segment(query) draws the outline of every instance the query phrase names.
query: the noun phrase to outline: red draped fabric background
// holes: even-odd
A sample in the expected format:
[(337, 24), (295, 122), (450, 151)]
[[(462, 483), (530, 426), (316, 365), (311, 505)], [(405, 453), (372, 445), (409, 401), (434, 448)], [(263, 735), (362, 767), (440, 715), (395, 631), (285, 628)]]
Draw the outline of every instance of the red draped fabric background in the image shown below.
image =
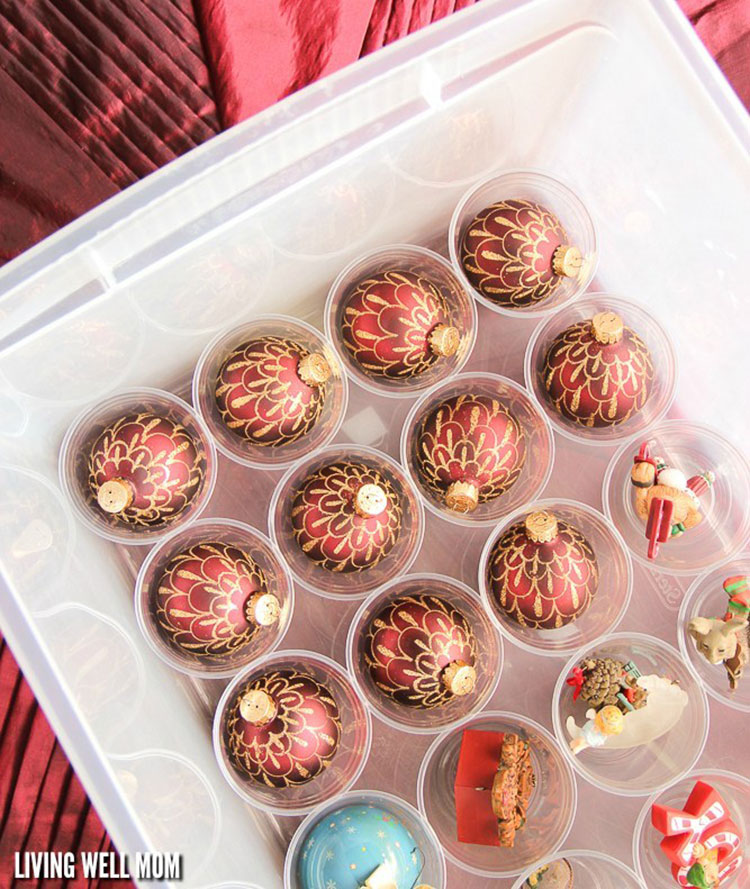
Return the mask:
[[(219, 132), (316, 79), (476, 0), (119, 0), (0, 0), (0, 265), (113, 194)], [(15, 850), (106, 851), (112, 844), (4, 642), (0, 637), (0, 888), (12, 887), (12, 855)], [(750, 0), (680, 0), (681, 6), (743, 100), (750, 107)], [(52, 884), (28, 881), (23, 886)]]

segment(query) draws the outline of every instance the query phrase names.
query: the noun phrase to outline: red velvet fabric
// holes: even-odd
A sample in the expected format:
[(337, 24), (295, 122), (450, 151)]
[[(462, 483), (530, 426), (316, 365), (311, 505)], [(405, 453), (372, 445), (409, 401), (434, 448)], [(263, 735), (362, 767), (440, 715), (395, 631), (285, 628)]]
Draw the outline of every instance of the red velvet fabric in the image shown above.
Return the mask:
[[(0, 0), (0, 265), (114, 193), (216, 133), (304, 85), (475, 0)], [(17, 850), (110, 850), (112, 845), (6, 646), (0, 638), (0, 888), (12, 887), (12, 853)], [(681, 0), (682, 7), (746, 105), (750, 108), (750, 4), (745, 0)], [(52, 884), (30, 880), (16, 885), (52, 889)]]

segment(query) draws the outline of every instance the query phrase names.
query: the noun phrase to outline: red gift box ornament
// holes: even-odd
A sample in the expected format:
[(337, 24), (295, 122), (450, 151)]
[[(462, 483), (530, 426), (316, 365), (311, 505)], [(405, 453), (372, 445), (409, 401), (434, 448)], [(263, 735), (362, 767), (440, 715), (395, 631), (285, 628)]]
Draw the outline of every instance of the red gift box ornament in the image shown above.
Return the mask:
[(448, 303), (438, 285), (424, 275), (403, 270), (389, 270), (360, 281), (347, 296), (341, 322), (341, 332), (344, 345), (353, 359), (366, 374), (376, 377), (402, 379), (420, 375), (442, 358), (451, 357), (459, 350), (462, 332), (452, 324)]
[(161, 576), (155, 596), (154, 607), (160, 633), (170, 646), (200, 663), (220, 662), (239, 652), (253, 640), (261, 628), (272, 626), (280, 619), (280, 604), (278, 598), (268, 591), (264, 572), (251, 556), (237, 547), (211, 540), (194, 544), (171, 558)]
[(454, 785), (454, 796), (456, 812), (457, 836), (459, 842), (482, 845), (513, 847), (517, 832), (525, 827), (529, 803), (536, 781), (531, 761), (529, 743), (515, 734), (476, 730), (464, 730), (462, 739)]
[(366, 634), (363, 657), (374, 683), (381, 692), (397, 702), (406, 706), (429, 709), (445, 706), (455, 697), (472, 693), (475, 687), (477, 654), (476, 638), (464, 614), (438, 595), (422, 594), (400, 597), (384, 607), (372, 620)]
[(279, 788), (303, 785), (313, 779), (330, 764), (336, 752), (341, 734), (339, 707), (328, 689), (308, 674), (292, 669), (282, 669), (270, 672), (247, 682), (238, 689), (228, 707), (223, 730), (223, 738), (228, 757), (237, 771), (259, 783)]
[(103, 430), (92, 445), (88, 460), (89, 487), (99, 508), (118, 522), (133, 526), (151, 526), (169, 523), (178, 518), (201, 488), (204, 479), (206, 458), (201, 442), (195, 439), (182, 424), (165, 416), (158, 416), (148, 411), (122, 417)]
[(695, 641), (698, 651), (710, 664), (723, 664), (728, 678), (730, 690), (736, 689), (745, 667), (750, 659), (750, 580), (747, 575), (738, 575), (727, 578), (722, 585), (729, 598), (726, 611), (722, 617), (706, 617), (698, 616), (689, 620), (687, 628), (688, 632)]
[(321, 467), (306, 479), (294, 497), (291, 513), (292, 528), (297, 543), (308, 558), (325, 570), (345, 573), (362, 571), (377, 565), (395, 546), (400, 533), (402, 509), (398, 494), (390, 480), (384, 473), (363, 464), (343, 461)]
[(580, 531), (545, 510), (528, 514), (524, 521), (511, 525), (493, 547), (487, 566), (487, 584), (497, 606), (512, 620), (522, 626), (537, 629), (557, 629), (576, 619), (588, 608), (597, 591), (599, 576), (597, 560), (591, 545)]
[(717, 889), (738, 869), (743, 859), (744, 838), (734, 821), (724, 800), (712, 786), (702, 781), (697, 780), (682, 810), (658, 804), (652, 806), (651, 820), (654, 828), (665, 835), (659, 846), (672, 865), (671, 870), (675, 881), (682, 887), (692, 886), (698, 889)]
[(588, 427), (606, 427), (623, 423), (642, 409), (648, 399), (654, 372), (651, 356), (647, 346), (635, 332), (624, 325), (619, 316), (612, 312), (600, 312), (589, 321), (580, 321), (560, 332), (547, 350), (541, 372), (542, 383), (551, 403), (562, 416), (580, 425)]
[(584, 261), (579, 249), (568, 243), (568, 237), (559, 219), (547, 209), (536, 203), (524, 200), (504, 200), (486, 207), (470, 222), (463, 237), (461, 248), (461, 262), (468, 279), (480, 294), (499, 305), (511, 308), (521, 307), (544, 301), (555, 291), (564, 277), (578, 278)]
[(652, 560), (658, 556), (660, 545), (679, 537), (699, 524), (703, 518), (700, 496), (705, 495), (716, 479), (712, 471), (704, 471), (687, 479), (679, 469), (667, 465), (662, 458), (652, 456), (650, 443), (643, 443), (634, 459), (630, 479), (634, 492), (634, 510), (645, 524), (645, 535), (648, 542), (647, 555)]
[(436, 406), (422, 419), (414, 451), (421, 480), (453, 511), (463, 513), (472, 512), (480, 502), (487, 502), (508, 491), (517, 480), (523, 468), (526, 455), (525, 435), (520, 424), (510, 409), (497, 398), (478, 394), (466, 394), (447, 399)]
[(331, 367), (323, 354), (311, 352), (292, 341), (274, 336), (265, 336), (239, 345), (226, 358), (218, 371), (215, 392), (216, 401), (223, 423), (236, 435), (256, 445), (276, 447), (293, 442), (310, 432), (319, 419), (323, 409)]

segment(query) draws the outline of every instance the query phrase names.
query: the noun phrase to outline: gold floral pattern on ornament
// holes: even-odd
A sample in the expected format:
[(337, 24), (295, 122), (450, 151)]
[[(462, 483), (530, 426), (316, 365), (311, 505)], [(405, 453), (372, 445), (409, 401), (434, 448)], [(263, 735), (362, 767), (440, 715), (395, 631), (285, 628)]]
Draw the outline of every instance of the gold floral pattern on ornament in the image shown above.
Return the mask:
[[(275, 788), (303, 785), (314, 778), (330, 765), (340, 742), (342, 731), (339, 708), (328, 688), (308, 674), (292, 669), (271, 671), (238, 687), (225, 722), (224, 737), (229, 757), (236, 768), (256, 782)], [(275, 714), (269, 722), (257, 726), (249, 722), (241, 714), (241, 701), (248, 692), (260, 692), (268, 695), (275, 705)]]
[(155, 614), (163, 635), (177, 649), (194, 656), (196, 660), (208, 662), (225, 660), (248, 644), (259, 630), (259, 624), (249, 619), (246, 610), (253, 595), (267, 589), (265, 574), (251, 556), (237, 547), (220, 542), (205, 542), (195, 544), (172, 558), (162, 574), (155, 597)]
[(150, 526), (172, 522), (181, 514), (201, 488), (205, 477), (206, 457), (200, 440), (193, 437), (181, 423), (147, 412), (121, 417), (102, 432), (92, 445), (88, 460), (88, 479), (92, 503), (96, 505), (99, 490), (106, 482), (124, 479), (132, 489), (132, 496), (127, 505), (110, 519), (134, 526)]
[[(399, 494), (392, 482), (385, 474), (362, 463), (338, 462), (320, 468), (305, 481), (294, 497), (291, 512), (291, 520), (294, 537), (303, 552), (318, 566), (326, 570), (339, 573), (357, 572), (375, 567), (396, 545), (401, 530), (402, 510)], [(384, 493), (385, 507), (378, 515), (361, 515), (356, 508), (356, 493), (366, 485), (376, 486)]]

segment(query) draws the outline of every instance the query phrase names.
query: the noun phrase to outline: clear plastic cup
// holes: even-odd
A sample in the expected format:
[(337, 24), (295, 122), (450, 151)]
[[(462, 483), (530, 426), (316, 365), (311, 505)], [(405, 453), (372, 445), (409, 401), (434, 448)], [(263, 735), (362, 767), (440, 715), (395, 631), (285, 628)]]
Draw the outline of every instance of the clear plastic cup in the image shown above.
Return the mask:
[[(664, 326), (649, 312), (638, 304), (614, 295), (603, 293), (587, 293), (585, 297), (566, 307), (540, 322), (528, 342), (525, 355), (524, 370), (526, 386), (558, 432), (568, 439), (584, 441), (588, 444), (610, 445), (644, 435), (648, 428), (663, 418), (673, 401), (677, 382), (676, 354), (670, 337)], [(648, 396), (642, 408), (617, 425), (590, 427), (563, 416), (552, 403), (543, 381), (544, 362), (549, 349), (558, 335), (574, 324), (591, 320), (597, 313), (612, 312), (620, 318), (625, 326), (636, 333), (649, 351), (653, 368), (653, 373)]]
[(643, 885), (633, 870), (611, 856), (594, 850), (562, 850), (529, 867), (513, 885), (511, 889), (527, 889), (529, 877), (539, 869), (561, 860), (567, 862), (571, 876), (570, 886), (580, 889), (643, 889)]
[[(329, 442), (337, 432), (345, 415), (348, 398), (347, 382), (340, 360), (326, 339), (314, 327), (296, 318), (278, 315), (261, 315), (249, 323), (222, 332), (206, 346), (195, 368), (192, 387), (193, 402), (210, 431), (220, 452), (239, 463), (250, 467), (270, 469), (283, 469)], [(323, 393), (320, 413), (307, 432), (298, 438), (279, 445), (264, 445), (253, 442), (229, 428), (221, 415), (216, 396), (217, 379), (222, 365), (234, 350), (246, 343), (265, 337), (273, 337), (289, 341), (306, 353), (323, 356), (330, 375), (321, 388)]]
[[(423, 395), (413, 406), (405, 421), (401, 437), (401, 460), (427, 508), (435, 514), (467, 527), (493, 524), (502, 516), (537, 497), (545, 487), (551, 474), (554, 460), (554, 441), (549, 423), (525, 389), (510, 379), (490, 373), (464, 373), (438, 384)], [(523, 432), (525, 455), (520, 472), (511, 486), (498, 496), (485, 502), (480, 502), (472, 512), (459, 513), (446, 505), (443, 490), (438, 493), (425, 482), (416, 457), (422, 423), (444, 401), (467, 393), (491, 397), (499, 401), (510, 411)]]
[[(476, 713), (484, 707), (497, 688), (503, 665), (503, 653), (502, 642), (485, 613), (478, 595), (466, 585), (452, 578), (435, 574), (414, 574), (399, 579), (369, 597), (361, 604), (350, 625), (347, 641), (347, 666), (359, 693), (374, 715), (390, 726), (417, 734), (436, 733)], [(373, 621), (392, 603), (400, 598), (427, 595), (436, 597), (461, 613), (471, 629), (475, 642), (475, 661), (469, 664), (475, 671), (474, 684), (471, 693), (451, 696), (444, 704), (427, 709), (403, 704), (379, 690), (365, 660), (368, 633)]]
[[(407, 572), (420, 548), (424, 532), (424, 515), (421, 502), (410, 480), (398, 463), (380, 451), (368, 447), (348, 445), (332, 445), (292, 466), (282, 478), (274, 491), (269, 510), (269, 526), (272, 540), (289, 566), (295, 579), (306, 589), (329, 598), (357, 599), (363, 597), (381, 587), (392, 578)], [(319, 470), (337, 463), (354, 464), (373, 470), (391, 489), (392, 495), (400, 506), (400, 522), (397, 533), (393, 535), (393, 545), (383, 557), (366, 569), (350, 571), (330, 570), (312, 560), (303, 550), (294, 533), (292, 514), (295, 497), (307, 480)], [(341, 529), (341, 522), (334, 522), (331, 526), (333, 533)]]
[[(691, 772), (666, 788), (652, 795), (645, 803), (638, 817), (633, 834), (633, 856), (636, 869), (642, 884), (652, 889), (672, 889), (676, 884), (671, 872), (671, 863), (659, 847), (664, 836), (651, 824), (651, 811), (654, 803), (682, 810), (696, 782), (702, 781), (710, 785), (720, 794), (731, 814), (731, 818), (739, 829), (746, 842), (750, 828), (750, 779), (729, 771), (713, 769), (699, 770)], [(722, 889), (748, 889), (750, 885), (750, 869), (747, 864), (747, 848), (744, 849), (745, 861), (734, 873), (721, 882)]]
[[(305, 851), (308, 834), (317, 824), (345, 807), (360, 805), (377, 807), (395, 816), (411, 834), (424, 859), (424, 863), (418, 878), (420, 886), (428, 886), (432, 889), (447, 889), (445, 862), (439, 840), (431, 826), (414, 807), (398, 796), (380, 791), (361, 790), (347, 793), (327, 802), (311, 812), (299, 826), (293, 836), (287, 851), (284, 866), (284, 889), (318, 889), (318, 887), (303, 886), (299, 877), (299, 865)], [(366, 879), (371, 875), (363, 873), (362, 878)]]
[[(325, 330), (349, 376), (359, 385), (371, 393), (389, 396), (411, 396), (458, 372), (466, 362), (473, 348), (476, 332), (476, 307), (449, 263), (442, 257), (431, 250), (416, 245), (391, 245), (374, 250), (355, 260), (340, 272), (329, 291), (325, 312)], [(351, 294), (359, 283), (375, 275), (395, 270), (418, 275), (433, 284), (444, 298), (446, 313), (444, 324), (455, 328), (459, 340), (450, 344), (451, 354), (440, 355), (419, 374), (397, 377), (371, 374), (364, 370), (345, 343), (342, 333), (345, 312)]]
[(643, 432), (642, 441), (651, 443), (652, 454), (662, 457), (669, 466), (680, 470), (687, 479), (708, 470), (714, 472), (715, 480), (708, 490), (699, 497), (702, 521), (679, 536), (660, 544), (655, 559), (648, 559), (647, 525), (635, 512), (635, 487), (631, 484), (630, 475), (640, 442), (624, 443), (612, 458), (603, 481), (603, 510), (621, 533), (636, 561), (650, 569), (674, 575), (690, 575), (711, 569), (738, 553), (746, 543), (750, 534), (750, 468), (742, 453), (712, 428), (685, 420), (668, 420)]
[[(303, 814), (318, 805), (345, 792), (356, 782), (366, 764), (371, 744), (371, 718), (343, 667), (331, 659), (320, 654), (301, 650), (278, 651), (239, 673), (225, 689), (217, 706), (213, 724), (213, 745), (218, 764), (225, 778), (238, 795), (254, 806), (272, 814), (290, 816)], [(254, 780), (236, 767), (229, 756), (225, 741), (226, 726), (234, 703), (245, 687), (266, 674), (291, 669), (311, 677), (328, 691), (337, 704), (341, 728), (337, 748), (327, 766), (310, 780), (303, 784), (277, 787)], [(272, 735), (270, 742), (277, 749), (282, 745)]]
[[(494, 623), (505, 637), (521, 648), (536, 655), (555, 656), (566, 656), (616, 628), (624, 615), (630, 602), (633, 580), (632, 563), (623, 539), (611, 522), (597, 510), (581, 502), (562, 499), (546, 499), (527, 504), (502, 520), (501, 524), (490, 534), (483, 550), (479, 567), (479, 586), (484, 604)], [(519, 624), (503, 610), (497, 596), (491, 589), (488, 576), (489, 565), (495, 546), (508, 529), (523, 522), (527, 515), (540, 511), (550, 512), (558, 521), (563, 521), (583, 534), (593, 550), (598, 571), (598, 584), (593, 600), (583, 613), (571, 622), (554, 629), (539, 629)]]
[[(541, 317), (569, 304), (587, 288), (593, 278), (598, 261), (597, 240), (593, 222), (585, 206), (570, 188), (548, 175), (532, 170), (514, 170), (491, 176), (469, 189), (456, 206), (449, 226), (449, 245), (451, 261), (464, 285), (483, 305), (500, 314), (532, 318)], [(526, 305), (516, 306), (502, 305), (478, 291), (466, 273), (462, 260), (463, 240), (469, 227), (478, 214), (493, 204), (504, 200), (517, 200), (528, 201), (539, 205), (557, 217), (567, 235), (566, 243), (578, 248), (577, 272), (569, 276), (560, 275), (554, 288), (544, 298)]]
[[(514, 713), (489, 711), (445, 731), (434, 740), (423, 759), (418, 778), (418, 807), (436, 832), (447, 858), (462, 869), (478, 876), (491, 877), (514, 877), (533, 863), (553, 854), (563, 843), (572, 825), (576, 813), (577, 789), (573, 772), (552, 735), (541, 725), (523, 716)], [(526, 825), (516, 833), (514, 847), (485, 846), (457, 842), (454, 785), (463, 733), (466, 729), (517, 734), (529, 742), (532, 766), (536, 777), (536, 784), (530, 799)]]
[(677, 621), (678, 644), (682, 655), (709, 695), (716, 700), (740, 712), (750, 713), (750, 667), (746, 666), (735, 690), (730, 689), (728, 677), (723, 663), (711, 664), (697, 649), (696, 640), (688, 633), (688, 623), (696, 617), (722, 618), (727, 610), (729, 598), (722, 585), (725, 579), (739, 575), (750, 575), (750, 553), (746, 552), (695, 578), (682, 601)]
[[(234, 520), (209, 518), (200, 520), (172, 535), (153, 548), (141, 566), (135, 584), (135, 611), (140, 630), (152, 650), (169, 665), (187, 674), (216, 678), (232, 676), (240, 669), (277, 648), (287, 632), (294, 608), (294, 588), (290, 573), (268, 538), (250, 526)], [(267, 599), (259, 603), (265, 613), (251, 638), (243, 645), (218, 652), (193, 653), (177, 644), (174, 639), (162, 626), (157, 610), (157, 596), (166, 570), (173, 559), (199, 544), (222, 544), (236, 549), (249, 556), (262, 572), (265, 583), (258, 589), (276, 601)], [(216, 585), (226, 592), (223, 584)], [(218, 617), (213, 608), (210, 614)]]
[[(198, 517), (209, 501), (216, 481), (217, 463), (216, 451), (208, 429), (200, 418), (186, 402), (169, 392), (150, 388), (139, 388), (127, 390), (87, 408), (75, 418), (64, 437), (59, 454), (59, 475), (62, 489), (75, 514), (90, 529), (108, 540), (125, 544), (151, 544), (191, 522)], [(200, 479), (185, 506), (178, 512), (163, 520), (149, 524), (131, 524), (104, 510), (99, 506), (89, 481), (89, 460), (92, 447), (98, 438), (109, 425), (124, 417), (145, 412), (151, 413), (181, 425), (193, 443), (196, 451), (195, 471), (200, 474)]]
[[(705, 693), (676, 649), (659, 639), (640, 633), (615, 633), (579, 650), (566, 664), (558, 677), (552, 697), (552, 713), (555, 735), (567, 759), (584, 779), (598, 788), (620, 796), (642, 796), (658, 791), (679, 778), (693, 768), (705, 747), (709, 726), (709, 710)], [(604, 658), (608, 657), (627, 663), (632, 661), (643, 676), (656, 675), (676, 681), (687, 696), (687, 702), (676, 723), (663, 735), (638, 746), (626, 749), (605, 747), (585, 749), (575, 757), (570, 749), (566, 721), (571, 715), (580, 727), (585, 723), (588, 706), (583, 699), (573, 700), (573, 689), (567, 685), (567, 680), (574, 668), (587, 658)]]

